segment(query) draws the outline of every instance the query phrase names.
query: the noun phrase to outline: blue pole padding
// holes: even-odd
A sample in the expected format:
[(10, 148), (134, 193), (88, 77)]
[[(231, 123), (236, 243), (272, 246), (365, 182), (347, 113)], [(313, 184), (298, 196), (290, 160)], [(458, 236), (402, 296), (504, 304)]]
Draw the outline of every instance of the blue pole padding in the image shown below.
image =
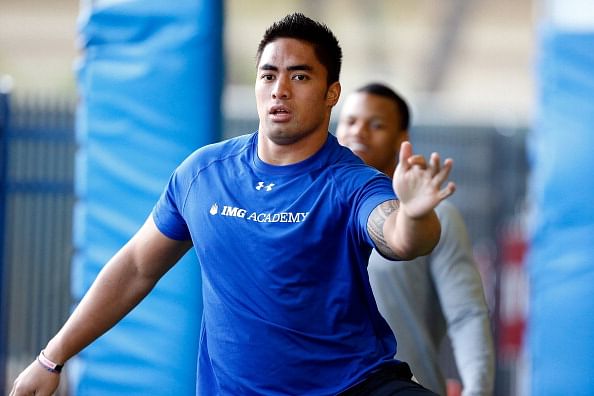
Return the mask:
[[(220, 139), (221, 120), (220, 105), (223, 80), (222, 40), (223, 6), (219, 0), (139, 1), (98, 0), (83, 3), (89, 7), (81, 10), (79, 39), (84, 53), (78, 68), (80, 99), (77, 115), (76, 203), (74, 231), (75, 256), (73, 261), (72, 292), (77, 301), (82, 297), (103, 266), (145, 221), (174, 168), (190, 153), (199, 147)], [(190, 253), (169, 271), (147, 298), (120, 323), (81, 353), (67, 366), (73, 395), (186, 395), (195, 393), (196, 357), (202, 311), (200, 269), (194, 254)]]
[(530, 199), (534, 206), (534, 220), (527, 262), (530, 282), (529, 320), (527, 337), (530, 360), (530, 374), (531, 394), (535, 396), (578, 395), (591, 395), (594, 387), (594, 299), (592, 294), (594, 282), (594, 183), (592, 160), (592, 149), (594, 142), (594, 25), (590, 30), (566, 31), (545, 23), (540, 33), (538, 69), (538, 107), (535, 125), (529, 144), (532, 165), (530, 181)]

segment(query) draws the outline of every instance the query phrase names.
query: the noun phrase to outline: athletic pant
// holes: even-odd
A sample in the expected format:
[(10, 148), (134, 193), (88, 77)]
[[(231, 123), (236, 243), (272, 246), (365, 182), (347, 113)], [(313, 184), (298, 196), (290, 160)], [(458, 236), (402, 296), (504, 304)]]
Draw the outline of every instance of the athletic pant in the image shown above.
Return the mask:
[(425, 388), (412, 380), (412, 374), (409, 365), (404, 362), (399, 362), (395, 364), (386, 364), (371, 372), (363, 381), (340, 393), (338, 396), (416, 396), (438, 396), (435, 393)]

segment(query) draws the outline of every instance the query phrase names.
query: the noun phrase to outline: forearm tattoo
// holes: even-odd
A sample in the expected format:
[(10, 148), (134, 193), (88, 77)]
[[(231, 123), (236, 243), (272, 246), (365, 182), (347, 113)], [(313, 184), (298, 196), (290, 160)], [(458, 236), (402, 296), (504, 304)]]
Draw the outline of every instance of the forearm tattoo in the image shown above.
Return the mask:
[(399, 209), (399, 201), (395, 200), (391, 200), (382, 203), (373, 210), (368, 220), (367, 227), (369, 235), (374, 242), (378, 251), (383, 255), (387, 257), (397, 259), (398, 255), (389, 247), (386, 241), (383, 229), (384, 224), (386, 220), (391, 214)]

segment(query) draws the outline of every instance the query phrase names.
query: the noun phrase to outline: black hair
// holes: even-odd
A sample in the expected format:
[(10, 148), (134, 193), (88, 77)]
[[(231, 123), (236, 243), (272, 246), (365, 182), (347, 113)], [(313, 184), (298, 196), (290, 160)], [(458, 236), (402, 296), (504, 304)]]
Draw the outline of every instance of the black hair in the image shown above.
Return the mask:
[(327, 69), (327, 79), (328, 85), (338, 81), (341, 67), (342, 57), (342, 52), (337, 39), (329, 28), (324, 24), (313, 20), (300, 13), (293, 13), (272, 24), (265, 32), (262, 39), (259, 44), (256, 56), (257, 63), (259, 63), (264, 47), (279, 38), (291, 38), (305, 41), (311, 44), (317, 57), (320, 62)]
[(395, 104), (400, 115), (400, 130), (404, 131), (409, 129), (411, 115), (408, 104), (401, 95), (391, 88), (381, 83), (370, 83), (357, 89), (356, 92), (367, 93), (384, 97), (392, 100)]

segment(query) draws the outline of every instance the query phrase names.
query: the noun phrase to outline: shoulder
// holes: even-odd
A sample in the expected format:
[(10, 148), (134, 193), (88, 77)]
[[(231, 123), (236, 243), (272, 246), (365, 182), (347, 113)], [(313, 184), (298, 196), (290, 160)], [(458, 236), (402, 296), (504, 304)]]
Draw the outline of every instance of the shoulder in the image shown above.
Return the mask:
[(374, 168), (367, 165), (348, 148), (339, 145), (334, 136), (330, 136), (330, 139), (334, 140), (333, 144), (332, 157), (328, 169), (331, 173), (333, 178), (337, 185), (346, 189), (351, 190), (360, 188), (378, 181), (382, 184), (387, 185), (391, 188), (391, 182), (389, 178)]
[(246, 152), (254, 143), (253, 134), (248, 134), (204, 146), (196, 150), (192, 153), (181, 163), (176, 171), (179, 174), (196, 174), (213, 164), (218, 163), (227, 159), (236, 157)]
[(436, 212), (439, 217), (443, 217), (455, 215), (459, 215), (459, 211), (455, 205), (447, 199), (439, 203), (439, 205), (435, 208)]
[(466, 227), (461, 213), (457, 207), (454, 204), (447, 200), (443, 200), (436, 208), (435, 211), (440, 221), (443, 235), (448, 229), (461, 231), (465, 231)]
[(360, 212), (365, 214), (366, 220), (372, 211), (384, 202), (396, 199), (391, 180), (384, 174), (364, 164), (344, 164), (339, 166), (335, 165), (328, 171), (332, 173), (330, 180), (334, 185), (333, 189), (338, 193), (338, 199), (346, 203), (353, 208), (365, 209)]
[[(445, 260), (450, 262), (445, 264), (445, 266), (452, 264), (457, 261), (472, 261), (472, 247), (470, 237), (464, 220), (459, 210), (450, 202), (446, 200), (441, 202), (436, 208), (436, 213), (439, 219), (441, 227), (441, 233), (439, 242), (433, 251), (430, 255), (433, 262), (441, 262)], [(438, 265), (444, 266), (444, 263)]]

